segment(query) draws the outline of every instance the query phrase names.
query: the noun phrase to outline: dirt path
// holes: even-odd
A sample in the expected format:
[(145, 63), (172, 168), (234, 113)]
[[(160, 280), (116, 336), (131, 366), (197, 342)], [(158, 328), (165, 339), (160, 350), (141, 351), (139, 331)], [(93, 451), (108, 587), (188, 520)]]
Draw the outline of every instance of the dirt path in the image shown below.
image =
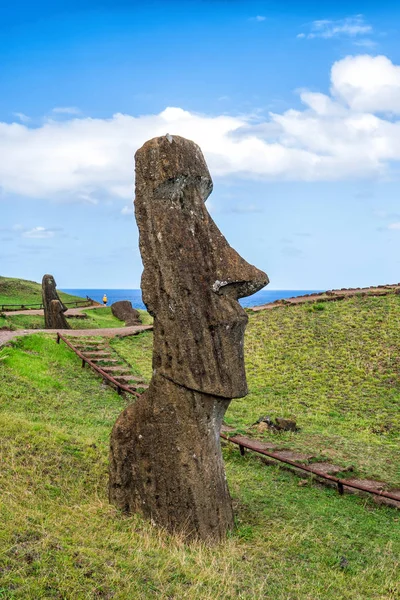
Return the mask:
[(37, 333), (46, 333), (54, 336), (58, 331), (64, 335), (73, 336), (90, 336), (113, 337), (123, 337), (136, 334), (142, 331), (150, 330), (154, 329), (152, 325), (140, 325), (138, 326), (134, 326), (119, 328), (89, 329), (76, 330), (66, 329), (55, 330), (37, 329), (30, 329), (14, 331), (8, 331), (0, 330), (0, 346), (4, 345), (10, 340), (16, 337), (21, 336), (29, 335)]

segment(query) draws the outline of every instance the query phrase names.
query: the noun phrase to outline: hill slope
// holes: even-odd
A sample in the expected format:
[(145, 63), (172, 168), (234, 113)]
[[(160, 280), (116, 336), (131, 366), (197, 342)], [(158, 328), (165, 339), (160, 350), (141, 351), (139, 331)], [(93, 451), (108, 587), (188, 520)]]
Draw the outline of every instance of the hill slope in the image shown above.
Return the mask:
[[(0, 304), (31, 304), (40, 303), (42, 300), (42, 291), (41, 284), (32, 281), (15, 278), (4, 277), (0, 276)], [(60, 299), (64, 302), (69, 302), (77, 300), (82, 300), (82, 298), (70, 295), (63, 292), (58, 292)]]
[[(367, 599), (394, 600), (400, 595), (399, 580), (400, 531), (397, 510), (375, 507), (370, 501), (350, 496), (339, 497), (335, 491), (309, 484), (299, 486), (295, 476), (276, 467), (267, 467), (250, 454), (243, 458), (232, 447), (224, 449), (226, 469), (237, 517), (237, 529), (225, 544), (211, 548), (195, 544), (186, 547), (179, 538), (166, 535), (137, 517), (124, 515), (109, 505), (107, 499), (108, 440), (113, 423), (127, 403), (89, 371), (81, 368), (79, 358), (49, 337), (38, 335), (19, 339), (2, 353), (9, 355), (0, 362), (0, 438), (1, 442), (0, 499), (0, 597), (24, 599), (41, 598), (113, 599), (182, 598), (196, 600), (227, 599), (316, 600), (363, 600)], [(133, 352), (149, 352), (151, 338), (148, 333), (135, 339)], [(137, 368), (149, 371), (150, 366), (143, 357)], [(244, 415), (246, 400), (241, 400), (242, 419), (246, 421), (252, 413)], [(251, 323), (248, 338), (253, 339), (255, 324)]]
[[(232, 426), (286, 447), (313, 454), (346, 467), (353, 466), (360, 475), (385, 480), (400, 487), (400, 297), (394, 294), (384, 297), (356, 297), (338, 302), (282, 307), (250, 314), (245, 339), (245, 355), (249, 394), (246, 398), (232, 401), (226, 416), (226, 422)], [(151, 378), (151, 363), (152, 333), (135, 338), (116, 340), (112, 343), (126, 357), (133, 357), (143, 377)], [(266, 430), (261, 434), (256, 427), (251, 427), (259, 417), (267, 415), (273, 419), (277, 417), (295, 417), (300, 428), (299, 432), (277, 432)]]

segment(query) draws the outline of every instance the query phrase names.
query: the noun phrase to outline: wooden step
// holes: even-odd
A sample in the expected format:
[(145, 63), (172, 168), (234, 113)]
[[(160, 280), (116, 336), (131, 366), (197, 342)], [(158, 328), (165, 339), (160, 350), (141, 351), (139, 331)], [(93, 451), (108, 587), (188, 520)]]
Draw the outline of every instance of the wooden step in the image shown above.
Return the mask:
[(109, 354), (110, 350), (106, 347), (96, 346), (86, 347), (88, 346), (75, 346), (76, 349), (85, 354), (87, 353), (98, 352), (108, 352)]
[(126, 376), (127, 379), (134, 381), (138, 383), (144, 383), (144, 382), (143, 378), (133, 375), (132, 376), (131, 374)]
[(144, 393), (145, 390), (140, 389), (140, 391), (138, 388), (134, 388), (130, 386), (130, 391), (135, 394), (139, 394), (139, 395), (143, 393)]
[(145, 383), (134, 376), (126, 375), (128, 376), (122, 375), (120, 376), (115, 376), (114, 378), (121, 383), (124, 383), (135, 382), (135, 386), (139, 386), (139, 387), (147, 385)]
[(119, 363), (119, 359), (105, 358), (95, 358), (91, 361), (96, 364), (101, 363)]
[(105, 347), (109, 345), (104, 342), (105, 341), (91, 342), (87, 342), (80, 339), (74, 338), (74, 345), (84, 347), (82, 346), (89, 347), (98, 347), (100, 346)]
[(86, 341), (81, 339), (77, 339), (76, 337), (69, 341), (74, 342), (74, 345), (82, 347), (84, 346), (87, 347), (96, 347), (101, 346), (105, 347), (109, 345), (104, 342), (103, 340), (94, 342), (92, 341)]
[(292, 450), (279, 450), (274, 452), (277, 457), (285, 460), (285, 459), (302, 464), (307, 464), (314, 456), (311, 454), (303, 454), (291, 451)]
[(144, 391), (149, 388), (149, 387), (150, 386), (142, 384), (144, 385), (132, 386), (133, 385), (126, 386), (133, 392), (139, 393), (142, 391)]

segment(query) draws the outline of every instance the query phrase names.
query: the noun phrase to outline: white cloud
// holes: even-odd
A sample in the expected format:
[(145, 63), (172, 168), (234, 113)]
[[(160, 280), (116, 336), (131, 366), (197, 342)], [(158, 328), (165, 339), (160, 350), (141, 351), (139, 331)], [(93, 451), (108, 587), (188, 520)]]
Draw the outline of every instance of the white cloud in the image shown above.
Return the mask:
[(132, 216), (133, 214), (133, 206), (131, 205), (126, 205), (122, 208), (121, 213), (123, 215), (127, 215)]
[(262, 22), (266, 20), (266, 17), (261, 15), (258, 15), (254, 17), (250, 17), (249, 20), (250, 21)]
[(24, 231), (22, 235), (22, 237), (26, 238), (35, 239), (46, 239), (53, 238), (55, 234), (55, 232), (56, 231), (47, 229), (41, 226), (37, 226), (30, 230)]
[(75, 107), (56, 107), (52, 109), (52, 112), (58, 114), (62, 114), (77, 115), (81, 114), (81, 112), (79, 108)]
[(332, 94), (347, 103), (349, 107), (358, 111), (381, 112), (389, 112), (400, 113), (400, 66), (396, 66), (385, 56), (360, 55), (355, 57), (349, 56), (333, 65), (331, 76), (332, 84)]
[(400, 230), (400, 222), (396, 222), (388, 225), (388, 229), (393, 230)]
[(31, 119), (31, 118), (23, 113), (19, 112), (12, 112), (13, 116), (17, 117), (22, 123), (28, 123)]
[(238, 213), (253, 213), (262, 212), (262, 208), (259, 206), (253, 203), (248, 204), (246, 203), (240, 203), (242, 204), (238, 204), (234, 205), (231, 209), (231, 212)]
[(122, 198), (126, 205), (132, 198), (134, 170), (134, 153), (147, 139), (169, 133), (193, 139), (202, 148), (213, 177), (231, 177), (313, 181), (324, 180), (362, 179), (397, 173), (400, 161), (400, 122), (384, 113), (400, 113), (400, 68), (384, 56), (348, 56), (333, 65), (331, 73), (331, 95), (301, 90), (302, 109), (291, 109), (255, 119), (254, 114), (236, 116), (196, 114), (176, 107), (170, 107), (157, 114), (138, 116), (115, 114), (110, 119), (79, 118), (73, 117), (62, 120), (49, 120), (38, 128), (19, 123), (0, 123), (0, 185), (4, 197), (12, 193), (28, 197), (96, 203), (107, 198)]
[(79, 202), (95, 205), (99, 204), (98, 203), (98, 199), (94, 197), (89, 193), (84, 193), (84, 192), (78, 194), (77, 199)]
[(360, 47), (363, 47), (371, 50), (371, 49), (375, 48), (378, 44), (373, 40), (366, 38), (362, 39), (356, 40), (353, 41), (353, 45)]
[(296, 36), (299, 38), (305, 38), (309, 39), (318, 38), (324, 38), (326, 39), (341, 36), (354, 37), (362, 35), (371, 34), (373, 30), (371, 25), (366, 23), (363, 15), (360, 14), (338, 20), (316, 20), (311, 23), (309, 34), (301, 33)]

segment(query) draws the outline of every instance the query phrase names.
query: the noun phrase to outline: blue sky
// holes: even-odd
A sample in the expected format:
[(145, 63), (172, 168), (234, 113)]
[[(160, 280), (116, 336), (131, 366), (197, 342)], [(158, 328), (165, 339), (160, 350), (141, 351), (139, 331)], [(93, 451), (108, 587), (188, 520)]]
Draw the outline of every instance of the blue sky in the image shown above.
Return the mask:
[(141, 263), (137, 247), (137, 231), (132, 212), (134, 153), (146, 139), (167, 133), (185, 135), (200, 144), (214, 180), (214, 191), (207, 204), (213, 217), (230, 243), (249, 261), (268, 272), (271, 289), (322, 289), (392, 283), (400, 280), (400, 223), (399, 188), (400, 133), (400, 8), (386, 2), (294, 2), (210, 1), (140, 2), (120, 0), (30, 2), (16, 1), (3, 8), (0, 26), (0, 274), (38, 280), (47, 272), (53, 273), (60, 288), (139, 288)]

